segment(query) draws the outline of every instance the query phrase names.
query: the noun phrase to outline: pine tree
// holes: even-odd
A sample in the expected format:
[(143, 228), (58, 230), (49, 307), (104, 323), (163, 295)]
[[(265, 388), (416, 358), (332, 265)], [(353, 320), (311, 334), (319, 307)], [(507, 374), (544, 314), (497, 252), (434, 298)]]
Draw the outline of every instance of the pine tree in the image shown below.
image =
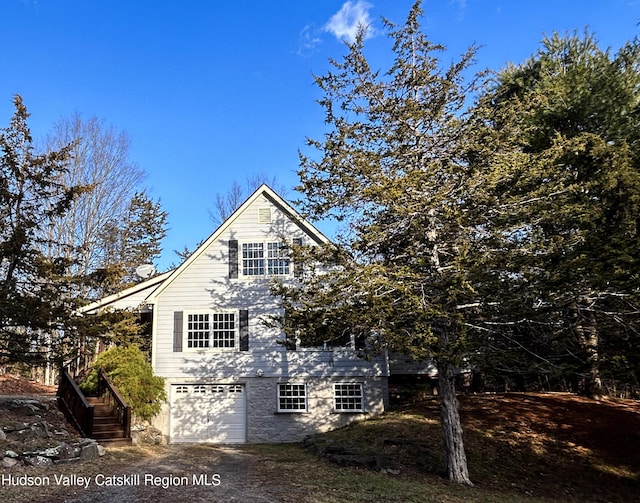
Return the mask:
[(419, 2), (415, 3), (403, 27), (385, 21), (394, 57), (388, 72), (374, 71), (364, 52), (364, 28), (341, 61), (331, 60), (333, 69), (315, 81), (324, 94), (319, 103), (324, 109), (328, 131), (322, 141), (309, 139), (307, 144), (321, 154), (319, 160), (301, 154), (300, 191), (305, 195), (304, 210), (311, 218), (333, 217), (346, 223), (351, 231), (339, 249), (315, 250), (292, 250), (297, 259), (333, 264), (330, 269), (308, 274), (302, 285), (276, 287), (273, 292), (282, 296), (286, 315), (280, 320), (290, 341), (300, 338), (302, 345), (363, 338), (370, 350), (384, 347), (420, 358), (431, 357), (437, 362), (446, 465), (450, 480), (470, 485), (455, 391), (455, 376), (466, 355), (466, 320), (479, 301), (471, 279), (477, 243), (468, 204), (474, 193), (473, 175), (462, 161), (469, 137), (465, 117), (465, 97), (478, 80), (464, 80), (476, 50), (472, 47), (450, 66), (443, 66), (439, 57), (445, 48), (429, 41), (421, 31), (419, 20), (422, 13)]
[[(35, 154), (31, 134), (27, 122), (29, 115), (21, 97), (17, 95), (14, 99), (15, 112), (8, 126), (0, 131), (0, 362), (23, 362), (31, 364), (41, 363), (52, 358), (59, 361), (64, 358), (65, 338), (72, 337), (73, 328), (69, 321), (76, 306), (72, 291), (75, 279), (66, 275), (70, 264), (67, 255), (51, 255), (44, 252), (59, 244), (50, 240), (46, 231), (53, 221), (65, 214), (73, 200), (85, 188), (69, 187), (59, 183), (60, 176), (67, 168), (72, 146), (41, 154)], [(49, 354), (52, 347), (55, 355)]]
[(485, 326), (493, 345), (521, 355), (521, 366), (537, 367), (539, 371), (582, 380), (584, 393), (596, 397), (602, 394), (602, 370), (638, 359), (638, 352), (633, 349), (637, 341), (640, 265), (640, 170), (640, 108), (640, 46), (637, 41), (626, 44), (615, 56), (599, 48), (594, 36), (587, 32), (581, 37), (576, 34), (546, 38), (537, 54), (521, 65), (506, 67), (476, 105), (477, 149), (470, 156), (470, 162), (484, 174), (483, 199), (492, 242), (494, 266), (489, 280), (501, 297), (495, 298), (497, 324)]
[(121, 220), (115, 221), (111, 220), (105, 224), (99, 236), (104, 248), (101, 271), (104, 279), (101, 283), (101, 295), (109, 294), (130, 286), (140, 280), (135, 271), (137, 267), (143, 264), (152, 264), (162, 251), (161, 242), (166, 235), (166, 227), (167, 213), (161, 209), (160, 201), (155, 202), (150, 199), (146, 193), (138, 192), (132, 197)]

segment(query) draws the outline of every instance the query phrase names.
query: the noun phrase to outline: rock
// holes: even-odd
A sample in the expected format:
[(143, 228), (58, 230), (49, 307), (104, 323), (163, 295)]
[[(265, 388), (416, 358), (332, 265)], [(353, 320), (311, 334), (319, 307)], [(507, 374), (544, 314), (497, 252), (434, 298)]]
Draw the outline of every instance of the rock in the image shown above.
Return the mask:
[(80, 447), (69, 445), (63, 442), (58, 448), (57, 459), (62, 460), (67, 460), (79, 457), (81, 451)]
[(46, 422), (38, 422), (31, 425), (31, 429), (34, 433), (34, 434), (40, 438), (50, 438), (54, 435), (52, 435)]
[(132, 432), (132, 440), (135, 445), (139, 445), (143, 444), (150, 445), (158, 445), (162, 444), (162, 435), (161, 431), (153, 427), (147, 427), (144, 431)]
[(16, 400), (10, 404), (10, 409), (14, 412), (18, 414), (30, 416), (30, 415), (34, 415), (40, 412), (40, 408), (36, 404), (31, 401), (28, 402), (20, 400)]
[(0, 461), (0, 466), (4, 467), (5, 468), (10, 468), (18, 464), (18, 460), (16, 458), (10, 457), (3, 457)]
[(59, 446), (55, 447), (49, 448), (39, 453), (43, 456), (50, 458), (58, 457), (60, 449), (63, 446)]
[(105, 449), (102, 445), (98, 444), (97, 443), (98, 456), (101, 457), (105, 455), (106, 454), (106, 450)]
[(31, 457), (27, 457), (26, 456), (25, 461), (28, 465), (35, 466), (48, 466), (53, 464), (52, 460), (49, 458), (44, 456), (38, 455), (36, 456)]
[(21, 422), (17, 422), (12, 425), (6, 426), (4, 427), (4, 431), (7, 433), (23, 431), (29, 427), (28, 423)]
[(2, 441), (6, 440), (6, 435), (4, 431), (2, 430), (0, 430), (0, 441)]
[(93, 440), (92, 443), (83, 446), (81, 449), (79, 458), (82, 460), (88, 460), (97, 458), (99, 455), (97, 445)]

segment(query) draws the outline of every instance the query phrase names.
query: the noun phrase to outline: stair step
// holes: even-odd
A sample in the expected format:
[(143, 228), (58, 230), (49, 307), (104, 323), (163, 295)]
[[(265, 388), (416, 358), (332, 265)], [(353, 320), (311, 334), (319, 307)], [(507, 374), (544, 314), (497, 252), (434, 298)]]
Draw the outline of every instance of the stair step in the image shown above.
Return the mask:
[(93, 424), (93, 434), (95, 435), (110, 434), (115, 432), (117, 436), (121, 437), (123, 435), (122, 428), (117, 424), (110, 424), (102, 426), (103, 427)]
[(93, 406), (93, 433), (91, 437), (100, 443), (110, 446), (128, 446), (132, 445), (132, 441), (131, 436), (125, 438), (123, 428), (112, 403), (106, 401), (101, 397), (89, 396), (85, 396), (88, 404)]
[(124, 438), (124, 433), (122, 429), (118, 429), (114, 428), (115, 429), (109, 429), (103, 430), (93, 431), (92, 438), (97, 439), (122, 438)]
[(99, 439), (99, 443), (108, 447), (132, 446), (132, 438), (111, 438), (109, 439)]
[(120, 421), (118, 417), (114, 415), (111, 415), (107, 416), (94, 416), (94, 424), (115, 423), (120, 423)]
[(94, 417), (116, 417), (116, 416), (115, 412), (110, 409), (108, 410), (95, 410), (94, 408)]

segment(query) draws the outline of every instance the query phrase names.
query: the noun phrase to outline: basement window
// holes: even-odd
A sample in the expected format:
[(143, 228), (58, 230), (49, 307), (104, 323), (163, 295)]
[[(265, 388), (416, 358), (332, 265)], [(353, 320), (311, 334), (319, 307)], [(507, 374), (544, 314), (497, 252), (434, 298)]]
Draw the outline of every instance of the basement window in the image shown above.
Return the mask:
[(307, 393), (306, 384), (302, 383), (282, 383), (278, 385), (278, 412), (307, 412)]
[(334, 383), (334, 404), (336, 412), (364, 412), (363, 393), (363, 387), (361, 383)]

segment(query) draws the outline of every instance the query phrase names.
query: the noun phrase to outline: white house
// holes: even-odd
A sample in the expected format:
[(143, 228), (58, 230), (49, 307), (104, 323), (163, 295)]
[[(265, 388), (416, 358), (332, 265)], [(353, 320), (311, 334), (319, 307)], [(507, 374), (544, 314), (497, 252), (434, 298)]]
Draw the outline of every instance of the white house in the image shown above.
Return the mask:
[(178, 268), (88, 306), (87, 313), (114, 307), (138, 308), (152, 316), (152, 365), (156, 374), (165, 378), (168, 401), (154, 423), (172, 443), (183, 442), (240, 443), (297, 441), (309, 434), (332, 429), (385, 410), (388, 393), (388, 362), (385, 354), (369, 361), (359, 358), (354, 348), (299, 348), (292, 350), (279, 343), (285, 337), (278, 329), (266, 327), (264, 317), (278, 312), (278, 300), (270, 294), (269, 284), (274, 275), (286, 281), (295, 281), (301, 267), (288, 258), (284, 242), (309, 245), (326, 243), (328, 239), (266, 185), (262, 185)]

